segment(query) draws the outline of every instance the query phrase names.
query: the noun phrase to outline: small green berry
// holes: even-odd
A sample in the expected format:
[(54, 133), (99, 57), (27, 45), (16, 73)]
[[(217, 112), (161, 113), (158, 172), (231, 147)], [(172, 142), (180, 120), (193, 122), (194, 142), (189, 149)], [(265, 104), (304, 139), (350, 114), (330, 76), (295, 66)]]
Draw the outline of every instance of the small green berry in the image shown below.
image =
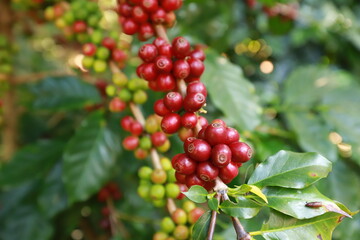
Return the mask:
[(169, 183), (165, 185), (166, 192), (166, 196), (169, 198), (175, 198), (180, 194), (180, 190), (179, 186), (175, 183)]
[(169, 234), (175, 229), (175, 224), (171, 218), (170, 217), (167, 217), (163, 218), (160, 225), (161, 225), (161, 230), (166, 233), (170, 233)]
[(145, 136), (141, 138), (140, 141), (140, 148), (145, 149), (143, 150), (147, 150), (151, 149), (152, 145), (151, 140), (148, 136)]
[(153, 172), (153, 169), (147, 166), (145, 166), (141, 167), (138, 171), (138, 175), (140, 179), (146, 180), (150, 180), (152, 172)]
[(128, 89), (124, 88), (122, 89), (121, 89), (118, 95), (120, 99), (126, 102), (129, 102), (132, 98), (132, 94)]
[(164, 186), (159, 184), (154, 184), (156, 185), (152, 185), (150, 189), (150, 197), (155, 200), (159, 199), (163, 199), (165, 195), (165, 190)]
[(139, 104), (144, 104), (147, 100), (148, 98), (146, 92), (142, 90), (138, 90), (134, 92), (133, 99), (134, 103)]

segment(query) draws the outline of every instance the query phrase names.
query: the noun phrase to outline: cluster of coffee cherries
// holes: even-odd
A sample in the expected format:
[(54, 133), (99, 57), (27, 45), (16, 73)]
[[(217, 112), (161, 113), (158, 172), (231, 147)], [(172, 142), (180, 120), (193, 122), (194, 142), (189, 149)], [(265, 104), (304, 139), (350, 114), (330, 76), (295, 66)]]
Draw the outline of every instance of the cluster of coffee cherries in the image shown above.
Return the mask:
[(102, 13), (98, 6), (97, 2), (82, 0), (75, 0), (70, 3), (64, 2), (57, 3), (56, 5), (49, 7), (45, 10), (45, 15), (46, 19), (55, 21), (55, 25), (59, 28), (63, 30), (65, 37), (71, 40), (74, 39), (83, 44), (82, 49), (84, 55), (85, 55), (82, 61), (82, 66), (86, 69), (101, 73), (106, 71), (108, 67), (108, 62), (111, 61), (119, 67), (124, 67), (125, 61), (127, 58), (127, 44), (125, 44), (121, 41), (119, 41), (119, 31), (113, 31), (108, 34), (103, 31), (100, 26), (100, 21), (102, 18)]
[(153, 148), (160, 152), (165, 152), (169, 150), (170, 146), (170, 142), (166, 134), (160, 130), (159, 126), (160, 122), (160, 118), (155, 115), (150, 115), (145, 121), (145, 125), (143, 126), (137, 120), (130, 116), (126, 116), (121, 119), (120, 124), (124, 130), (129, 132), (132, 134), (124, 138), (123, 142), (123, 146), (126, 150), (133, 151), (136, 158), (139, 159), (145, 159), (149, 155), (149, 151)]
[[(102, 203), (105, 203), (109, 200), (119, 200), (122, 196), (121, 192), (116, 182), (110, 182), (104, 186), (98, 193), (97, 196), (97, 200)], [(101, 210), (102, 219), (100, 221), (100, 226), (105, 230), (110, 230), (110, 221), (109, 217), (110, 213), (110, 209), (105, 205), (104, 205)]]
[(179, 9), (182, 5), (182, 0), (119, 0), (118, 10), (117, 11), (119, 15), (119, 22), (121, 23), (123, 32), (129, 35), (133, 35), (137, 33), (139, 40), (144, 41), (154, 36), (155, 35), (155, 31), (153, 26), (160, 24), (166, 27), (171, 27), (175, 24), (176, 16), (173, 11)]
[(252, 150), (248, 144), (239, 141), (240, 136), (236, 129), (229, 127), (220, 119), (216, 119), (210, 124), (202, 128), (196, 137), (190, 137), (185, 140), (184, 145), (184, 149), (185, 153), (176, 154), (172, 159), (172, 165), (176, 172), (175, 177), (176, 175), (177, 182), (186, 184), (189, 188), (194, 185), (199, 185), (204, 187), (208, 190), (212, 189), (215, 183), (215, 179), (218, 177), (226, 184), (231, 182), (238, 174), (238, 168), (252, 157)]
[(162, 219), (161, 223), (161, 227), (160, 231), (156, 232), (153, 237), (153, 240), (185, 240), (190, 239), (190, 230), (192, 226), (199, 218), (205, 211), (201, 208), (196, 206), (193, 202), (189, 201), (185, 201), (182, 206), (182, 208), (177, 208), (171, 215), (171, 217), (166, 217)]
[(119, 112), (123, 111), (130, 102), (137, 104), (143, 104), (147, 101), (148, 97), (146, 91), (148, 88), (146, 81), (138, 78), (135, 78), (128, 81), (123, 81), (116, 84), (109, 84), (106, 88), (106, 92), (109, 97), (113, 97), (109, 104), (110, 111), (115, 112)]
[(153, 169), (147, 166), (144, 166), (139, 169), (138, 174), (140, 180), (140, 184), (137, 190), (140, 197), (144, 199), (153, 203), (157, 207), (163, 207), (166, 203), (166, 198), (181, 198), (184, 196), (180, 191), (180, 187), (175, 182), (175, 172), (171, 165), (171, 161), (167, 158), (164, 157), (160, 159), (161, 163), (162, 169)]
[(13, 52), (14, 48), (12, 44), (9, 41), (6, 36), (0, 34), (0, 74), (7, 74), (11, 73), (13, 69), (12, 65), (13, 57)]

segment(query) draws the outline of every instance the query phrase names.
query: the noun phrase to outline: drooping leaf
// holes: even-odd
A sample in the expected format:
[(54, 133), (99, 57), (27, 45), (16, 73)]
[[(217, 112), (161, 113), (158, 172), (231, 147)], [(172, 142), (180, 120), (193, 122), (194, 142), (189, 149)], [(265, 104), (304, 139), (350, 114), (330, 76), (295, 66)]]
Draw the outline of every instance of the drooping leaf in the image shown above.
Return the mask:
[(208, 52), (206, 61), (205, 62), (206, 69), (202, 78), (210, 94), (210, 98), (219, 109), (224, 112), (226, 116), (238, 126), (243, 129), (252, 130), (260, 123), (260, 117), (261, 109), (256, 96), (254, 93), (254, 86), (248, 81), (244, 77), (241, 69), (224, 58), (212, 52)]
[[(335, 212), (343, 215), (348, 217), (352, 217), (349, 214), (338, 207), (335, 202), (321, 194), (316, 188), (315, 186), (310, 186), (302, 190), (297, 189), (293, 189), (277, 187), (268, 187), (264, 189), (264, 192), (267, 197), (269, 202), (268, 206), (280, 212), (298, 219), (307, 219), (315, 217), (323, 214), (327, 212)], [(311, 207), (307, 207), (306, 204), (315, 203), (315, 202), (322, 206), (313, 208)]]
[(207, 197), (208, 193), (206, 189), (198, 185), (195, 185), (191, 187), (187, 192), (183, 192), (184, 195), (188, 197), (191, 201), (193, 201), (197, 203), (203, 203), (207, 201)]
[(201, 216), (195, 224), (193, 228), (192, 233), (191, 239), (194, 240), (201, 240), (206, 239), (210, 223), (211, 217), (211, 211), (207, 211)]
[(261, 208), (261, 206), (255, 202), (251, 200), (244, 197), (238, 197), (237, 199), (237, 203), (232, 202), (228, 200), (225, 201), (221, 203), (220, 207), (221, 211), (222, 211), (227, 214), (234, 217), (238, 217), (244, 219), (248, 219), (253, 217), (257, 215)]
[(266, 203), (267, 203), (267, 201), (266, 196), (262, 193), (261, 189), (254, 185), (244, 184), (240, 185), (242, 186), (238, 186), (235, 188), (229, 188), (228, 190), (228, 194), (231, 196), (240, 196), (248, 193), (252, 193), (259, 197)]
[(85, 105), (99, 103), (101, 100), (99, 93), (95, 87), (80, 80), (74, 77), (66, 76), (61, 77), (49, 77), (30, 87), (31, 90), (35, 96), (35, 99), (33, 103), (33, 107), (37, 109), (56, 110), (63, 110), (82, 109)]
[(64, 147), (64, 143), (56, 141), (39, 141), (39, 142), (26, 146), (16, 152), (12, 160), (8, 164), (1, 168), (0, 173), (0, 186), (12, 186), (17, 185), (38, 177), (43, 177), (60, 158)]
[(273, 211), (271, 213), (269, 221), (263, 225), (262, 231), (250, 233), (252, 235), (261, 235), (267, 240), (301, 240), (308, 239), (331, 240), (332, 233), (336, 226), (342, 221), (343, 217), (342, 215), (335, 213), (327, 213), (317, 217), (309, 219), (303, 220), (299, 220), (280, 213)]
[(70, 202), (85, 200), (100, 189), (110, 177), (109, 173), (116, 163), (116, 158), (120, 151), (120, 139), (106, 127), (103, 122), (102, 113), (98, 112), (95, 112), (83, 121), (77, 132), (69, 142), (64, 153), (63, 178)]
[(270, 186), (276, 186), (300, 189), (310, 185), (322, 178), (326, 177), (331, 170), (331, 162), (322, 156), (316, 153), (298, 153), (282, 150), (275, 155), (270, 157), (256, 168), (248, 182), (249, 184), (253, 184), (259, 187)]

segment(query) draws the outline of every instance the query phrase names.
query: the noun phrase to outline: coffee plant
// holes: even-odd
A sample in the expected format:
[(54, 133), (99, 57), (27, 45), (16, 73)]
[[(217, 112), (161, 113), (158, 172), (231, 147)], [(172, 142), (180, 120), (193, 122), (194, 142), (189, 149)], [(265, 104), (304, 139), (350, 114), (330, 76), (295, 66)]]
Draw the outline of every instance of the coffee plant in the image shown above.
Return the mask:
[(360, 207), (360, 126), (359, 117), (360, 89), (356, 62), (360, 57), (359, 32), (360, 26), (359, 3), (352, 0), (341, 1), (251, 0), (239, 1), (191, 0), (72, 0), (2, 0), (0, 4), (0, 125), (2, 132), (0, 174), (0, 239), (45, 239), (103, 240), (142, 239), (165, 240), (279, 239), (300, 240), (358, 239), (360, 220), (356, 212)]

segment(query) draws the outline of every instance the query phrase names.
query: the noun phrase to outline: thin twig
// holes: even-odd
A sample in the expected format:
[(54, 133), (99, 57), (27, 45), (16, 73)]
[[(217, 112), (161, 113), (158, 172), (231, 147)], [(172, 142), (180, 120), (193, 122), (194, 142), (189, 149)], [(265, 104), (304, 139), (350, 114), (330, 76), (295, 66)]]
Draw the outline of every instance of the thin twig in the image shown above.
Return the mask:
[[(213, 210), (212, 213), (210, 224), (206, 240), (211, 240), (213, 239), (213, 235), (215, 230), (216, 221), (217, 217), (217, 211), (215, 210)], [(221, 194), (218, 194), (217, 193), (216, 198), (219, 202), (221, 197), (220, 195)]]
[(162, 24), (157, 24), (159, 25), (155, 25), (155, 29), (156, 33), (157, 36), (162, 38), (168, 42), (169, 42), (169, 39), (166, 33), (166, 29), (165, 28)]

